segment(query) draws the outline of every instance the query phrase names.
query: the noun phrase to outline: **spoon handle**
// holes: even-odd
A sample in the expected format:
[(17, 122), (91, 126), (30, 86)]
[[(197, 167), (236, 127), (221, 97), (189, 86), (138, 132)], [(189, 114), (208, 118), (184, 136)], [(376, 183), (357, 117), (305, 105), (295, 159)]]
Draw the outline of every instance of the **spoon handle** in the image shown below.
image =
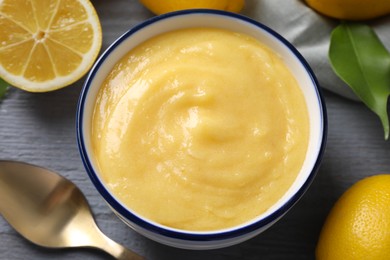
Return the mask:
[(118, 257), (117, 255), (117, 259), (120, 260), (142, 260), (146, 259), (144, 258), (124, 247), (120, 245), (122, 247), (122, 251)]
[(100, 239), (94, 239), (94, 244), (93, 246), (102, 250), (114, 257), (115, 259), (120, 260), (144, 260), (145, 258), (128, 249), (120, 244), (112, 240), (99, 230), (96, 230), (101, 234)]

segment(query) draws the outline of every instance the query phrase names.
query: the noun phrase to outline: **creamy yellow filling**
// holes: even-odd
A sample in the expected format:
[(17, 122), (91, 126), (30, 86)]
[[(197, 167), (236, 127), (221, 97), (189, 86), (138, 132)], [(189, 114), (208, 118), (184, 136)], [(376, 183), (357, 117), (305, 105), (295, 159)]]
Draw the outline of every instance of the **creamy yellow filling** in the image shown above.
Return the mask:
[(165, 33), (143, 43), (131, 51), (118, 62), (103, 83), (96, 102), (92, 124), (92, 141), (94, 154), (102, 177), (115, 196), (137, 214), (164, 225), (185, 230), (207, 231), (228, 228), (251, 220), (267, 210), (281, 198), (293, 183), (302, 166), (308, 145), (309, 123), (307, 107), (302, 93), (295, 79), (280, 57), (260, 42), (249, 36), (225, 30), (206, 28), (194, 28)]

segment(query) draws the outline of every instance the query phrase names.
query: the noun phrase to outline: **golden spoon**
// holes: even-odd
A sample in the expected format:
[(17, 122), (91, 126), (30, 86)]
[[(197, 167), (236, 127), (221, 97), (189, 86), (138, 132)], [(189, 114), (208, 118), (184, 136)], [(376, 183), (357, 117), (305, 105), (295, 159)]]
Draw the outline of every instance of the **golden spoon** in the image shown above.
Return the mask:
[(53, 172), (37, 166), (15, 161), (0, 161), (0, 212), (8, 223), (12, 226), (24, 237), (34, 243), (41, 246), (53, 248), (80, 247), (91, 247), (103, 250), (117, 259), (139, 260), (143, 258), (107, 237), (99, 230), (93, 218), (92, 213), (86, 199), (78, 188), (72, 182)]

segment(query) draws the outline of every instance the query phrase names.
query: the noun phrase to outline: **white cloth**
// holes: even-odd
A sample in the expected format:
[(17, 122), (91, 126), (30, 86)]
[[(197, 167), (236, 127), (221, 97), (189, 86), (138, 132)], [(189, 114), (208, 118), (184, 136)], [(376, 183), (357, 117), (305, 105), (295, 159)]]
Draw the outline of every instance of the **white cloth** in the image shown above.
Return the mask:
[[(333, 92), (351, 99), (358, 99), (349, 87), (336, 76), (331, 67), (328, 58), (328, 53), (331, 31), (339, 24), (339, 20), (326, 17), (316, 12), (305, 4), (304, 0), (247, 0), (243, 14), (256, 20), (276, 31), (292, 43), (305, 58), (313, 70), (319, 82), (320, 86)], [(368, 21), (362, 21), (373, 28), (388, 50), (390, 50), (390, 15), (384, 17)]]

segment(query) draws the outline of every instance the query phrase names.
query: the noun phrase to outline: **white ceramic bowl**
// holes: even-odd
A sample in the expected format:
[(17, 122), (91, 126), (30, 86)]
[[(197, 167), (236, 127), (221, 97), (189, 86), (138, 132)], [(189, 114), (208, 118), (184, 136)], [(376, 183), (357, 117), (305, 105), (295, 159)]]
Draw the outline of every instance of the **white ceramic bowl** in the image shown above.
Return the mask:
[[(131, 29), (116, 40), (101, 56), (91, 71), (86, 81), (81, 94), (78, 106), (76, 123), (78, 144), (83, 163), (94, 185), (116, 214), (127, 224), (138, 232), (151, 239), (170, 246), (189, 249), (213, 249), (233, 245), (244, 241), (260, 233), (269, 227), (284, 215), (298, 200), (304, 193), (312, 181), (319, 166), (325, 145), (327, 124), (325, 106), (315, 76), (306, 61), (290, 43), (274, 31), (262, 24), (243, 16), (226, 12), (211, 10), (189, 10), (167, 14), (152, 18)], [(308, 151), (304, 164), (296, 180), (280, 201), (264, 213), (253, 220), (236, 227), (217, 231), (203, 232), (184, 231), (164, 226), (141, 217), (129, 209), (115, 198), (101, 178), (92, 156), (90, 133), (91, 127), (91, 120), (96, 97), (102, 83), (115, 64), (131, 49), (148, 39), (162, 33), (170, 31), (190, 27), (209, 27), (226, 29), (250, 35), (262, 42), (279, 54), (295, 76), (303, 92), (309, 110), (310, 126), (310, 135)]]

